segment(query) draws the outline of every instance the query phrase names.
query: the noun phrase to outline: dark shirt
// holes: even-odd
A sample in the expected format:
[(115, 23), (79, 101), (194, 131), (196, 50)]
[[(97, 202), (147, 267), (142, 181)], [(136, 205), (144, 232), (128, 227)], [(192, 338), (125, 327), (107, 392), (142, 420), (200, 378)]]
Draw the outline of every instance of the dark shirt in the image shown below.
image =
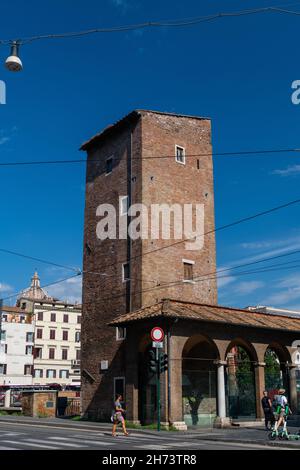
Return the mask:
[(269, 397), (263, 397), (261, 401), (263, 409), (267, 411), (271, 410), (270, 409), (270, 401)]

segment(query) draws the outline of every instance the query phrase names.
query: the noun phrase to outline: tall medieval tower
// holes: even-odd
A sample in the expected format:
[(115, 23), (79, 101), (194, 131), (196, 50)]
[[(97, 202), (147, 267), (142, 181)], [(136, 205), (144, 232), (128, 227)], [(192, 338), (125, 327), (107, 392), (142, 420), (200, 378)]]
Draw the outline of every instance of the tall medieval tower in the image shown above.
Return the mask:
[[(217, 304), (217, 292), (215, 276), (209, 276), (199, 282), (201, 276), (216, 272), (214, 225), (214, 202), (211, 136), (211, 121), (206, 118), (142, 110), (135, 110), (113, 125), (106, 128), (83, 145), (81, 149), (87, 151), (86, 198), (84, 232), (82, 343), (82, 395), (83, 411), (88, 415), (100, 418), (104, 416), (104, 410), (110, 412), (116, 377), (123, 377), (126, 364), (123, 336), (107, 324), (117, 316), (156, 303), (164, 297), (208, 304)], [(204, 209), (204, 242), (197, 250), (186, 244), (184, 232), (181, 239), (174, 236), (174, 214), (170, 216), (171, 228), (169, 239), (151, 234), (151, 209), (161, 204), (184, 209), (184, 205), (202, 205)], [(144, 224), (144, 237), (126, 237), (126, 230), (133, 218), (130, 214), (130, 206), (141, 204), (140, 211), (148, 211), (148, 227)], [(110, 212), (110, 207), (115, 209), (115, 235), (103, 240), (99, 238), (99, 224)], [(195, 211), (192, 219), (195, 226)], [(177, 218), (175, 228), (179, 228)]]

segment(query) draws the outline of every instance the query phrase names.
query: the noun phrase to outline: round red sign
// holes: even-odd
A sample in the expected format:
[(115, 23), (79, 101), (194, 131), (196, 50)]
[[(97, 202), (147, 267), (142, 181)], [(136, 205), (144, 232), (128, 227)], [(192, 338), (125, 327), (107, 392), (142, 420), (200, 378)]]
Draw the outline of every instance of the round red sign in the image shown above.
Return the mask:
[(163, 341), (164, 337), (164, 331), (159, 327), (154, 327), (151, 331), (151, 339), (155, 342), (159, 342)]

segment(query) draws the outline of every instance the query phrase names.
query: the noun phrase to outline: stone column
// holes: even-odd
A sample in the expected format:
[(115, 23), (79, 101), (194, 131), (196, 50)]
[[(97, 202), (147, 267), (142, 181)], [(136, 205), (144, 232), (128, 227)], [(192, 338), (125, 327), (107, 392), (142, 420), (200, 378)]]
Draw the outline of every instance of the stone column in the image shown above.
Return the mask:
[(257, 362), (254, 364), (255, 370), (255, 383), (256, 405), (256, 418), (261, 421), (264, 417), (264, 413), (261, 404), (261, 399), (263, 396), (263, 392), (265, 389), (265, 363), (263, 362)]
[(179, 347), (179, 343), (176, 336), (171, 336), (170, 341), (169, 347), (170, 347), (169, 353), (170, 383), (171, 395), (169, 407), (170, 412), (169, 419), (169, 424), (180, 430), (187, 430), (187, 427), (183, 419), (182, 394), (182, 363), (181, 348)]
[(225, 367), (228, 363), (225, 361), (216, 361), (215, 363), (217, 367), (217, 417), (214, 424), (214, 427), (222, 428), (230, 425), (230, 419), (226, 415), (226, 402), (225, 379)]
[(4, 407), (6, 408), (10, 408), (11, 404), (10, 406), (11, 396), (11, 389), (7, 389), (5, 392), (5, 396)]
[(294, 414), (296, 414), (297, 410), (297, 404), (298, 406), (297, 400), (297, 396), (296, 377), (296, 373), (297, 365), (295, 364), (288, 364), (289, 380), (289, 387), (290, 403), (291, 409)]
[(126, 419), (130, 422), (135, 424), (139, 424), (138, 407), (139, 400), (138, 379), (138, 371), (139, 363), (138, 351), (136, 347), (136, 343), (130, 338), (128, 338), (126, 346), (126, 411), (127, 409)]

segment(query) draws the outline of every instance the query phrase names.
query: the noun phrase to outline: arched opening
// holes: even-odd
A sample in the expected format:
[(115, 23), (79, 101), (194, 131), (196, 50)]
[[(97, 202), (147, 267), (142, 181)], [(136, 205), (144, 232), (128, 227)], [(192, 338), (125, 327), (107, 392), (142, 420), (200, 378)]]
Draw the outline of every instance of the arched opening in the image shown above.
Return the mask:
[(289, 361), (289, 354), (281, 345), (272, 344), (267, 347), (264, 357), (265, 367), (265, 388), (268, 392), (271, 399), (278, 393), (279, 388), (285, 388), (287, 395), (289, 395), (289, 384), (288, 369), (287, 365)]
[(252, 419), (256, 417), (256, 397), (255, 384), (254, 361), (257, 360), (256, 355), (251, 346), (242, 341), (236, 341), (231, 343), (227, 350), (226, 358), (227, 362), (226, 379), (226, 397), (227, 415), (232, 418), (236, 419), (243, 418)]
[(189, 338), (185, 344), (182, 354), (182, 389), (183, 411), (183, 418), (187, 426), (212, 426), (217, 413), (216, 392), (216, 368), (214, 361), (219, 358), (218, 350), (215, 344), (209, 339), (201, 335), (196, 335)]

